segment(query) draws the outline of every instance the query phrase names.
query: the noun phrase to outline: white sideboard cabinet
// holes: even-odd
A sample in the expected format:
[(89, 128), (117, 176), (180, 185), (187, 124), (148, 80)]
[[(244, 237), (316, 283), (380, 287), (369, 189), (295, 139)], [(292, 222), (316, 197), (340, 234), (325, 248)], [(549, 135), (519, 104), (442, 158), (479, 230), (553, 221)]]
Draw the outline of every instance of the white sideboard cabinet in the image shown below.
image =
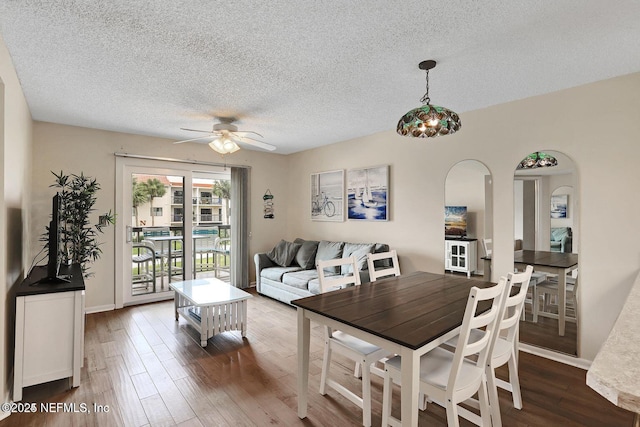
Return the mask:
[(453, 272), (459, 272), (466, 273), (469, 278), (477, 269), (477, 239), (459, 238), (445, 238), (445, 270)]
[(34, 267), (27, 278), (18, 287), (16, 299), (15, 351), (13, 402), (21, 401), (24, 387), (69, 377), (71, 387), (78, 387), (80, 383), (80, 371), (83, 359), (84, 335), (84, 304), (85, 290), (80, 266), (72, 266), (70, 280), (65, 283), (38, 283), (46, 274), (46, 267)]

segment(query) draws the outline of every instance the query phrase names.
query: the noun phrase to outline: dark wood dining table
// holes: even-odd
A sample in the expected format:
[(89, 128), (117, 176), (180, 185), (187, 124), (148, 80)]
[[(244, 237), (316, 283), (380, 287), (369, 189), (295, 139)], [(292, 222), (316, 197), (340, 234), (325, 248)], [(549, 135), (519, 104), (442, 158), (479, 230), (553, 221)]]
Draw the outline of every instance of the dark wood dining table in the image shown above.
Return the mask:
[(528, 265), (532, 265), (535, 271), (540, 271), (557, 275), (558, 277), (558, 333), (561, 337), (565, 335), (566, 315), (566, 276), (572, 271), (578, 268), (578, 254), (570, 253), (530, 250), (521, 250), (514, 253), (514, 266), (523, 270)]
[[(386, 349), (391, 353), (402, 355), (401, 376), (401, 408), (402, 424), (408, 426), (418, 426), (419, 357), (457, 335), (462, 322), (470, 289), (474, 286), (485, 288), (494, 285), (490, 282), (471, 279), (462, 276), (446, 275), (423, 272), (412, 272), (398, 277), (394, 277), (292, 301), (298, 311), (298, 415), (301, 419), (307, 416), (310, 329), (310, 320), (334, 328)], [(488, 309), (488, 304), (478, 309)]]

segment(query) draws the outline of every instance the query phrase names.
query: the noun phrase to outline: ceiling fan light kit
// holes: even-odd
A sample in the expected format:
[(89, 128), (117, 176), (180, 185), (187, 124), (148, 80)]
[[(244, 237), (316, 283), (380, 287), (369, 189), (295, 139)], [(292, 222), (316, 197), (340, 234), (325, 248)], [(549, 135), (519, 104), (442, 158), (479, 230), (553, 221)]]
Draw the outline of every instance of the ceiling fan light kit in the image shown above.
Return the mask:
[(187, 142), (198, 141), (209, 138), (213, 138), (208, 144), (211, 149), (223, 155), (233, 153), (241, 149), (237, 142), (238, 142), (273, 152), (277, 147), (247, 136), (248, 133), (263, 138), (259, 133), (251, 131), (238, 131), (238, 127), (232, 123), (233, 119), (224, 118), (220, 118), (221, 123), (214, 124), (211, 131), (207, 131), (195, 129), (181, 128), (183, 130), (193, 132), (198, 132), (207, 134), (206, 136), (174, 142), (176, 144)]
[(210, 148), (219, 153), (223, 155), (226, 154), (230, 154), (235, 152), (239, 150), (240, 148), (234, 141), (227, 137), (223, 136), (223, 137), (215, 139), (208, 144)]
[(419, 63), (419, 68), (426, 71), (426, 93), (421, 99), (424, 105), (409, 111), (399, 120), (397, 127), (397, 133), (404, 136), (423, 138), (452, 134), (461, 129), (461, 121), (458, 114), (444, 107), (430, 104), (429, 91), (429, 70), (436, 66), (436, 61), (431, 60), (427, 60)]

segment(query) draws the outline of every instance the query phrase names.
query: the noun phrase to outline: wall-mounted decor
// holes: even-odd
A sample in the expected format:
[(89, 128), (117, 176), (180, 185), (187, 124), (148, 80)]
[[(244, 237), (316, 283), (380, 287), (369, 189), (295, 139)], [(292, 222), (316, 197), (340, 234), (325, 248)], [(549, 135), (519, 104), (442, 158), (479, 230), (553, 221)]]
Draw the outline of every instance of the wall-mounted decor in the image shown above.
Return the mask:
[(263, 196), (264, 206), (264, 218), (269, 219), (273, 219), (274, 217), (273, 196), (269, 189), (268, 188)]
[(315, 173), (311, 175), (311, 219), (318, 221), (337, 221), (339, 222), (344, 220), (344, 170)]
[(551, 218), (568, 218), (568, 195), (564, 194), (565, 195), (551, 195)]
[(348, 219), (359, 220), (388, 221), (389, 165), (373, 167), (348, 170), (347, 179)]

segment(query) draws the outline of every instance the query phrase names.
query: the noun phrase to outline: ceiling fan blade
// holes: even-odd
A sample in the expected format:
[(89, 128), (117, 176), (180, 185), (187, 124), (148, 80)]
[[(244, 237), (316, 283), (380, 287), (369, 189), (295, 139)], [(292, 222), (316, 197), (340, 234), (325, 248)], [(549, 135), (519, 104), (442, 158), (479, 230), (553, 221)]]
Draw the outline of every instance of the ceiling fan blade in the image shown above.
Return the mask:
[(258, 136), (262, 138), (264, 138), (263, 135), (253, 131), (237, 131), (232, 133), (236, 135), (239, 137), (246, 137), (246, 134), (253, 134)]
[(207, 133), (211, 134), (213, 132), (211, 131), (207, 131), (194, 129), (184, 128), (179, 128), (182, 130), (196, 132)]
[(247, 137), (240, 137), (239, 140), (243, 143), (263, 149), (269, 151), (273, 151), (277, 148), (276, 147), (270, 144)]
[(209, 135), (207, 136), (206, 136), (190, 139), (173, 142), (173, 144), (179, 144), (187, 142), (195, 141), (204, 139), (209, 138), (215, 138), (215, 136), (213, 135)]

